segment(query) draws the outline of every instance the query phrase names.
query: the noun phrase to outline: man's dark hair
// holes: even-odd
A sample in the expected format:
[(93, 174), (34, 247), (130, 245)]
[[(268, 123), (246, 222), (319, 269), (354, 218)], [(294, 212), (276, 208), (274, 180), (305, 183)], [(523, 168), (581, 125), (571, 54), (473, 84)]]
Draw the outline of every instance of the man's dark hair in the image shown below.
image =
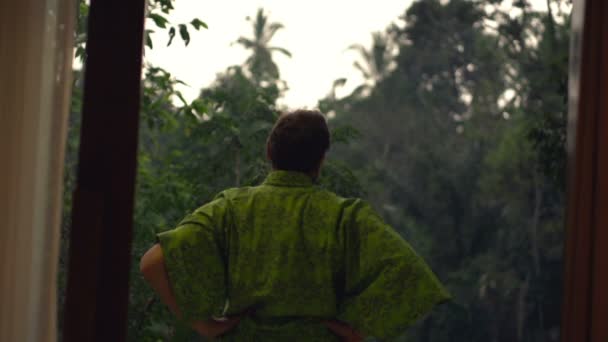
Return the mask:
[(330, 146), (330, 135), (326, 120), (321, 112), (314, 110), (295, 110), (295, 111), (282, 114), (275, 124), (268, 138), (268, 151), (269, 157), (274, 168), (279, 170), (296, 171), (307, 173), (315, 171)]

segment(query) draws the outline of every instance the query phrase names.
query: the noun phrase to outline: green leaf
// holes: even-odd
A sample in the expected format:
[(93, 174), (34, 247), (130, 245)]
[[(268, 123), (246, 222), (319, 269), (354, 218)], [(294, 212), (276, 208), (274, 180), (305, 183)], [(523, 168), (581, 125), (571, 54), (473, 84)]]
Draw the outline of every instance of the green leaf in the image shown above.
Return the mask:
[(196, 30), (200, 30), (199, 29), (201, 26), (205, 28), (206, 29), (208, 29), (208, 25), (204, 22), (198, 19), (198, 18), (194, 18), (190, 23)]
[(184, 97), (183, 96), (181, 92), (177, 91), (175, 93), (182, 102), (184, 106), (187, 106), (188, 104)]
[(160, 15), (155, 13), (151, 13), (148, 17), (154, 21), (156, 25), (157, 26), (161, 28), (166, 28), (166, 24), (168, 23), (168, 20), (164, 17)]
[(83, 60), (85, 55), (85, 48), (81, 46), (78, 46), (76, 49), (75, 57), (77, 58), (81, 58), (81, 60)]
[(348, 125), (342, 125), (335, 128), (331, 131), (332, 142), (337, 143), (341, 143), (348, 144), (351, 140), (361, 138), (362, 136), (361, 132), (352, 126)]
[(203, 114), (209, 111), (207, 104), (202, 100), (200, 99), (195, 99), (191, 104), (191, 105), (199, 114)]
[(190, 40), (190, 36), (187, 28), (185, 24), (179, 24), (179, 31), (180, 35), (186, 46), (189, 44)]
[(154, 0), (155, 5), (156, 4), (160, 4), (161, 10), (162, 12), (168, 14), (171, 10), (175, 9), (174, 8), (172, 4), (173, 0)]
[(153, 44), (151, 39), (150, 32), (146, 32), (145, 40), (145, 44), (148, 48), (153, 49)]
[(87, 17), (89, 12), (89, 5), (85, 4), (87, 3), (85, 2), (84, 1), (79, 4), (79, 15), (84, 16), (82, 17)]
[(167, 46), (170, 46), (172, 43), (172, 41), (175, 36), (175, 27), (171, 27), (168, 34), (169, 34), (169, 40), (167, 44)]

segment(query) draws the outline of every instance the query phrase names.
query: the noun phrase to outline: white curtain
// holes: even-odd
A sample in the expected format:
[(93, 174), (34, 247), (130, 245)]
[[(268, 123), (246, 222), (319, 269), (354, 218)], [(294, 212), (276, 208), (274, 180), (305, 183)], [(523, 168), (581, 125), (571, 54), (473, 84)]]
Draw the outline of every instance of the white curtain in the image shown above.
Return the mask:
[(56, 274), (58, 261), (59, 229), (62, 205), (62, 185), (65, 138), (71, 86), (73, 25), (76, 9), (74, 0), (0, 0), (0, 341), (56, 341)]

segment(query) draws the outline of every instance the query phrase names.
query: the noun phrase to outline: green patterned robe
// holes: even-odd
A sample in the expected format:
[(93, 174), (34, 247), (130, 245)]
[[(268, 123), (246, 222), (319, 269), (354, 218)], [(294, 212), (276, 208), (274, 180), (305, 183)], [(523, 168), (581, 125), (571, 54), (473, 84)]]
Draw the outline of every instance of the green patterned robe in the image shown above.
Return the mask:
[(242, 319), (239, 326), (222, 337), (223, 341), (339, 341), (320, 321), (326, 319), (340, 319), (366, 335), (384, 339), (398, 336), (413, 322), (430, 311), (433, 306), (448, 299), (449, 295), (422, 259), (413, 250), (367, 203), (358, 199), (346, 199), (315, 186), (307, 175), (295, 172), (273, 171), (261, 186), (230, 189), (221, 193), (211, 202), (201, 207), (188, 216), (174, 229), (158, 235), (171, 285), (178, 305), (186, 321), (202, 320), (241, 312), (247, 309), (255, 309), (254, 313)]

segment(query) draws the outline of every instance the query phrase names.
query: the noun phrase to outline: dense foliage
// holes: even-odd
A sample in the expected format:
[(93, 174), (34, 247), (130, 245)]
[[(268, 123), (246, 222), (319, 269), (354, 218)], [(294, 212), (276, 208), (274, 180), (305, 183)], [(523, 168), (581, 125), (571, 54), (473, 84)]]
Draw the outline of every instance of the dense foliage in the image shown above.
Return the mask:
[(320, 102), (323, 109), (335, 112), (337, 122), (347, 122), (360, 130), (364, 137), (334, 154), (353, 168), (372, 202), (388, 221), (413, 243), (454, 294), (455, 300), (437, 311), (409, 333), (410, 340), (425, 341), (556, 341), (559, 334), (562, 248), (564, 155), (567, 81), (569, 9), (565, 1), (548, 1), (549, 11), (537, 12), (525, 1), (514, 1), (513, 7), (505, 7), (502, 1), (428, 1), (416, 1), (387, 32), (374, 34), (373, 47), (361, 54), (362, 60), (357, 66), (365, 72), (368, 82), (348, 97), (341, 99), (329, 98)]
[[(373, 33), (373, 46), (352, 45), (362, 56), (356, 65), (367, 81), (346, 97), (336, 98), (335, 89), (349, 80), (338, 79), (328, 97), (319, 101), (319, 108), (330, 114), (334, 145), (320, 183), (341, 195), (365, 197), (425, 257), (455, 297), (453, 302), (442, 306), (403, 336), (412, 341), (557, 341), (559, 332), (561, 280), (565, 124), (570, 7), (565, 0), (547, 0), (549, 11), (535, 12), (527, 1), (418, 0), (384, 32)], [(143, 282), (137, 271), (137, 260), (154, 242), (154, 233), (170, 228), (183, 216), (225, 188), (259, 183), (269, 169), (263, 154), (266, 136), (279, 111), (277, 101), (287, 88), (272, 57), (275, 52), (291, 56), (287, 49), (270, 45), (271, 37), (284, 26), (270, 21), (261, 9), (252, 21), (253, 38), (241, 37), (237, 42), (252, 53), (242, 64), (225, 69), (194, 101), (187, 102), (175, 88), (180, 82), (161, 67), (145, 64), (143, 83), (129, 328), (131, 341), (195, 341), (197, 337), (173, 318)], [(80, 72), (75, 72), (66, 166), (60, 285), (60, 308), (63, 300), (70, 211), (78, 144), (82, 80)], [(148, 14), (150, 29), (145, 32), (147, 49), (153, 49), (151, 35), (166, 33), (169, 46), (177, 34), (187, 46), (191, 32), (207, 26), (197, 17), (186, 23), (171, 23), (167, 18), (175, 3), (171, 0), (150, 0)], [(75, 53), (85, 62), (87, 3), (81, 3)]]

